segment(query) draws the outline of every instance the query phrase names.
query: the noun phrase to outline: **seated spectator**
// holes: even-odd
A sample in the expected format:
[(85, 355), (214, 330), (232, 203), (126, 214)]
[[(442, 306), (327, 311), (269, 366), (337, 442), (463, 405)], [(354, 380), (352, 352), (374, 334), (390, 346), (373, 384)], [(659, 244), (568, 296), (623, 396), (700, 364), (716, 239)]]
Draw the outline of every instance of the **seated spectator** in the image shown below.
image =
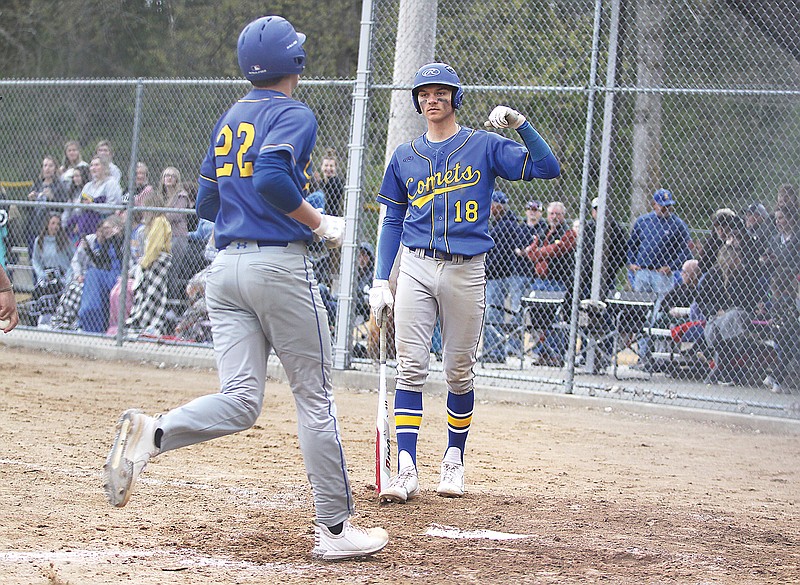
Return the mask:
[[(91, 180), (91, 175), (88, 165), (77, 167), (71, 175), (71, 182), (67, 187), (66, 202), (71, 203), (76, 205), (81, 203), (81, 196), (85, 187)], [(66, 227), (71, 216), (81, 210), (76, 207), (66, 207), (61, 214), (62, 226)], [(76, 246), (81, 238), (73, 237), (68, 234), (73, 245)]]
[(728, 208), (721, 208), (716, 211), (712, 217), (712, 230), (701, 243), (695, 253), (699, 263), (699, 269), (701, 273), (705, 274), (716, 264), (718, 251), (727, 243), (731, 243), (734, 239), (738, 241), (746, 237), (745, 226), (743, 219), (736, 215), (734, 211)]
[(71, 277), (55, 311), (50, 324), (53, 329), (72, 330), (78, 330), (78, 316), (86, 273), (93, 264), (93, 255), (90, 251), (99, 247), (96, 241), (98, 237), (105, 238), (107, 231), (100, 225), (96, 234), (89, 234), (80, 241), (72, 257), (70, 269)]
[[(43, 160), (40, 174), (34, 182), (31, 190), (28, 195), (28, 200), (40, 203), (53, 202), (64, 202), (66, 198), (66, 191), (57, 174), (57, 164), (53, 156), (45, 156)], [(44, 205), (26, 209), (27, 219), (26, 223), (27, 245), (31, 255), (33, 252), (33, 245), (35, 237), (44, 226), (50, 213), (56, 209)]]
[[(143, 221), (145, 228), (145, 246), (144, 253), (134, 268), (133, 297), (133, 306), (126, 324), (132, 335), (145, 334), (151, 336), (162, 336), (165, 332), (165, 318), (167, 306), (167, 282), (168, 272), (172, 263), (172, 237), (170, 224), (163, 212), (155, 211), (143, 211)], [(159, 207), (162, 195), (151, 193), (143, 199), (143, 208)]]
[(113, 149), (110, 142), (107, 140), (100, 140), (97, 144), (95, 150), (95, 156), (107, 161), (108, 165), (108, 175), (112, 178), (119, 188), (122, 176), (120, 168), (113, 162)]
[(90, 165), (92, 180), (86, 184), (81, 192), (80, 202), (82, 206), (74, 210), (64, 226), (69, 236), (74, 240), (78, 241), (86, 235), (96, 232), (98, 226), (104, 217), (108, 216), (111, 212), (107, 210), (92, 209), (93, 204), (101, 204), (120, 205), (122, 201), (122, 192), (118, 183), (109, 174), (108, 161), (100, 157), (92, 158)]
[(744, 218), (746, 238), (749, 238), (754, 253), (763, 261), (764, 256), (768, 253), (776, 233), (774, 224), (769, 213), (763, 204), (758, 202), (754, 202), (743, 210), (740, 215)]
[[(570, 222), (566, 220), (566, 210), (564, 204), (558, 201), (552, 201), (547, 208), (548, 231), (543, 238), (535, 237), (531, 245), (517, 253), (534, 263), (536, 275), (531, 289), (539, 291), (568, 291), (573, 279), (575, 263), (574, 254), (577, 238)], [(566, 337), (562, 330), (548, 329), (543, 342), (534, 349), (534, 358), (547, 365), (558, 367), (562, 366), (566, 345)]]
[(71, 261), (74, 249), (61, 225), (61, 217), (57, 214), (51, 214), (35, 240), (31, 261), (37, 281), (46, 279), (48, 270), (57, 272), (59, 277), (69, 280), (71, 276)]
[(187, 284), (186, 291), (190, 304), (176, 325), (175, 334), (178, 339), (200, 343), (212, 343), (211, 329), (205, 295), (206, 277), (209, 268), (205, 268), (191, 278)]
[(774, 327), (777, 358), (771, 377), (765, 380), (774, 393), (784, 393), (800, 386), (794, 373), (798, 366), (797, 340), (800, 335), (796, 297), (800, 270), (800, 211), (789, 205), (783, 205), (776, 208), (775, 215), (776, 235), (769, 253), (765, 259), (767, 271), (770, 275), (771, 313)]
[[(134, 209), (132, 211), (132, 225), (128, 277), (126, 281), (125, 302), (124, 321), (129, 317), (133, 304), (133, 285), (136, 266), (144, 253), (145, 243), (145, 226), (142, 220), (143, 212)], [(109, 298), (109, 323), (106, 335), (113, 336), (117, 334), (119, 321), (120, 301), (122, 294), (122, 279), (120, 275), (111, 291)], [(120, 220), (124, 223), (127, 211), (118, 213)]]
[[(196, 271), (184, 264), (184, 259), (187, 251), (189, 230), (188, 225), (189, 215), (183, 212), (174, 211), (165, 213), (170, 226), (172, 234), (172, 266), (169, 277), (168, 288), (168, 294), (170, 299), (179, 299), (183, 297), (185, 287), (188, 281)], [(188, 193), (182, 186), (180, 172), (174, 167), (168, 167), (163, 170), (157, 190), (160, 196), (161, 206), (171, 209), (192, 209), (192, 204)]]
[(800, 214), (800, 198), (794, 185), (787, 183), (785, 183), (778, 186), (775, 210), (788, 210), (788, 213), (796, 215)]
[(76, 170), (82, 167), (88, 168), (88, 163), (82, 159), (79, 143), (74, 140), (70, 140), (65, 143), (63, 161), (58, 170), (62, 184), (68, 189), (72, 183), (72, 177)]
[(84, 236), (82, 245), (91, 259), (84, 275), (84, 282), (78, 314), (78, 326), (82, 331), (97, 333), (105, 333), (108, 327), (109, 307), (109, 295), (120, 274), (123, 255), (124, 237), (122, 219), (116, 215), (110, 215), (101, 222), (97, 230), (95, 238)]
[(736, 367), (737, 355), (752, 354), (753, 349), (748, 338), (752, 321), (760, 312), (767, 297), (767, 292), (760, 284), (758, 264), (744, 261), (750, 255), (739, 242), (723, 244), (718, 253), (717, 261), (698, 283), (696, 296), (699, 309), (707, 318), (704, 333), (705, 343), (714, 354), (714, 368), (706, 383), (731, 382), (740, 384), (747, 382), (745, 372)]
[(662, 312), (666, 313), (669, 317), (671, 337), (676, 343), (687, 342), (701, 342), (695, 349), (695, 352), (704, 350), (703, 335), (706, 319), (701, 310), (697, 301), (697, 291), (701, 276), (698, 260), (691, 259), (684, 262), (682, 269), (682, 282), (666, 294), (662, 302)]
[[(357, 279), (353, 293), (356, 315), (361, 317), (366, 321), (370, 319), (369, 290), (372, 285), (375, 263), (375, 253), (373, 245), (367, 242), (362, 242), (359, 246), (357, 261)], [(335, 325), (338, 305), (338, 299), (325, 284), (319, 283), (320, 292), (328, 313), (329, 323), (332, 329)]]
[[(153, 191), (153, 187), (149, 182), (149, 170), (146, 164), (142, 162), (138, 162), (136, 165), (134, 189), (134, 206), (142, 206), (143, 199), (151, 192)], [(123, 197), (123, 202), (127, 203), (128, 199), (128, 195), (127, 191)]]
[(514, 315), (510, 320), (512, 327), (521, 324), (521, 299), (526, 281), (523, 275), (522, 262), (528, 262), (516, 254), (516, 250), (523, 248), (529, 243), (527, 230), (523, 227), (515, 214), (507, 208), (508, 198), (502, 191), (495, 190), (491, 197), (489, 235), (496, 244), (486, 255), (485, 263), (486, 277), (486, 305), (483, 346), (481, 358), (482, 362), (504, 363), (508, 354), (519, 353), (519, 340), (511, 338), (507, 340), (505, 335), (507, 311)]

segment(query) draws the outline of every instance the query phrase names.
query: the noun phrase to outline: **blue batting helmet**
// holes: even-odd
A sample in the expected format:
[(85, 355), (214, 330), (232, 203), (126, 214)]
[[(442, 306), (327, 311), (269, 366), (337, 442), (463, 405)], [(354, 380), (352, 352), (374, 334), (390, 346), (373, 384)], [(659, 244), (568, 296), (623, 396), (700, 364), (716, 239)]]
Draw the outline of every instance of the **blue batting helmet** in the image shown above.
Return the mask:
[(266, 16), (257, 19), (246, 25), (240, 34), (237, 45), (238, 61), (241, 71), (249, 81), (254, 82), (276, 79), (286, 75), (302, 73), (305, 67), (306, 54), (302, 46), (306, 38), (304, 34), (296, 32), (291, 23), (279, 16)]
[(460, 81), (456, 72), (450, 65), (438, 62), (427, 64), (420, 68), (414, 77), (412, 91), (412, 101), (415, 108), (418, 113), (422, 113), (417, 96), (421, 86), (432, 84), (436, 84), (448, 86), (453, 88), (452, 104), (454, 109), (459, 109), (463, 98), (463, 90)]

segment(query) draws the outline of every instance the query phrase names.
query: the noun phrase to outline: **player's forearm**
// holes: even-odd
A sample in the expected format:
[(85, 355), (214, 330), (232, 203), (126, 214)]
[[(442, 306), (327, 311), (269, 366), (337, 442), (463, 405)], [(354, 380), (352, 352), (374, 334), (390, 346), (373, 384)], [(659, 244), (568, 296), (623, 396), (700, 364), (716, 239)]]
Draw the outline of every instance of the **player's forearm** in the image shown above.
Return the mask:
[(398, 215), (395, 208), (387, 207), (387, 213), (384, 219), (378, 242), (376, 254), (376, 272), (375, 279), (388, 280), (400, 245), (403, 229), (403, 217), (402, 212)]

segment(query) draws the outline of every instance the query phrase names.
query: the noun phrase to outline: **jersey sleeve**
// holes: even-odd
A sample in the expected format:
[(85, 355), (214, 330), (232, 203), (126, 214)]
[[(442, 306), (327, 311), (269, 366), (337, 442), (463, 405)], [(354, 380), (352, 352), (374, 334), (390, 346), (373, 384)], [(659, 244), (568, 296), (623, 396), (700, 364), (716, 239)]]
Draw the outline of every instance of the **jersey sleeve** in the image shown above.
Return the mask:
[(560, 172), (557, 162), (552, 170), (548, 165), (537, 165), (527, 148), (521, 144), (492, 132), (487, 132), (488, 136), (487, 147), (487, 158), (495, 174), (507, 180), (522, 180), (529, 181), (536, 178), (547, 179), (555, 178)]
[(391, 207), (400, 206), (404, 208), (408, 206), (408, 193), (405, 185), (400, 178), (400, 171), (397, 154), (396, 150), (385, 172), (379, 192), (376, 197), (376, 201)]

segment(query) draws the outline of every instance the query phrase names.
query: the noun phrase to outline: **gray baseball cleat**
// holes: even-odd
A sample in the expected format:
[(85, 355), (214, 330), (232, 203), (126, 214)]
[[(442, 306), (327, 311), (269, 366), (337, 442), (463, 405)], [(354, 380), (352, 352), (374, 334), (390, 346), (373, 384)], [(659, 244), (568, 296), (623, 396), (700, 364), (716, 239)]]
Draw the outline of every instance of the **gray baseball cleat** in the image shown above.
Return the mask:
[(141, 410), (131, 409), (124, 412), (117, 423), (115, 440), (103, 468), (104, 476), (104, 486), (107, 498), (114, 507), (122, 507), (126, 505), (130, 497), (134, 483), (151, 458), (157, 455), (161, 451), (155, 444), (155, 433), (158, 427), (156, 418), (143, 414)]
[(343, 523), (341, 534), (334, 534), (325, 526), (315, 522), (315, 545), (312, 551), (312, 558), (323, 560), (338, 560), (369, 556), (383, 549), (389, 541), (388, 533), (382, 528), (377, 527), (369, 529), (363, 529), (356, 526), (348, 520)]

